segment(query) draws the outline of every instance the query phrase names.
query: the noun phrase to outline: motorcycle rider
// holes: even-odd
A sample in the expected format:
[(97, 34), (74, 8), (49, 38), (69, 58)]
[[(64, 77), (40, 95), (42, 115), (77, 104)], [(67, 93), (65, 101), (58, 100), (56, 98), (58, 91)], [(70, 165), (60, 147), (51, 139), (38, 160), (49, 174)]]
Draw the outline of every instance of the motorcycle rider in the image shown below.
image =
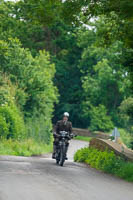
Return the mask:
[[(59, 141), (60, 131), (65, 131), (69, 133), (70, 136), (72, 132), (72, 124), (69, 120), (68, 122), (69, 114), (70, 113), (66, 112), (63, 114), (63, 119), (59, 121), (57, 121), (55, 128), (54, 138), (53, 147), (53, 151), (52, 158), (55, 159), (55, 155), (56, 151)], [(67, 141), (67, 150), (69, 145), (69, 144)], [(67, 160), (67, 155), (66, 158)]]

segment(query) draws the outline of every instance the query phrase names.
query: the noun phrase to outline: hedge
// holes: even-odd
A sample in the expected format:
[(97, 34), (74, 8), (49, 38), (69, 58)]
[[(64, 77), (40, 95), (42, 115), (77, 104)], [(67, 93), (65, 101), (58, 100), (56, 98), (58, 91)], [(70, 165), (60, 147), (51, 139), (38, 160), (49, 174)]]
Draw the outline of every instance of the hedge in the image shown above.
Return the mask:
[(127, 162), (123, 159), (118, 156), (117, 157), (113, 151), (111, 152), (105, 151), (103, 152), (93, 148), (82, 148), (75, 153), (74, 157), (74, 161), (79, 162), (87, 163), (88, 164), (92, 167), (105, 172), (113, 174), (122, 178), (128, 181), (129, 181), (133, 182), (133, 163), (131, 162)]

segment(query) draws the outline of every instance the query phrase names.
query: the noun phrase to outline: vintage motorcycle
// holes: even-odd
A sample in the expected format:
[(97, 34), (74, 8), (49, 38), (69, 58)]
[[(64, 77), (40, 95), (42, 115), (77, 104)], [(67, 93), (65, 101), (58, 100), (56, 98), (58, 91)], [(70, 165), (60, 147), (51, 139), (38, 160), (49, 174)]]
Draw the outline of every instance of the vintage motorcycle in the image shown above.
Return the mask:
[(66, 155), (68, 147), (68, 141), (72, 139), (74, 137), (76, 137), (76, 135), (72, 134), (67, 133), (69, 132), (64, 131), (60, 131), (59, 142), (59, 144), (58, 144), (55, 156), (56, 160), (56, 163), (60, 165), (60, 166), (64, 166), (63, 165), (66, 159)]

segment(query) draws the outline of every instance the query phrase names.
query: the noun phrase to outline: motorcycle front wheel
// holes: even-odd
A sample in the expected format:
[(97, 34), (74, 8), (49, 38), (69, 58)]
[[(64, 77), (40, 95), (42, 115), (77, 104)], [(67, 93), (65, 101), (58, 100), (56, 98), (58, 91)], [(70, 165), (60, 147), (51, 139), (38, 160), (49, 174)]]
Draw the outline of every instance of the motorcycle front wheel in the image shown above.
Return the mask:
[(65, 161), (66, 149), (65, 145), (63, 145), (60, 150), (60, 158), (59, 165), (62, 166), (63, 166), (63, 165)]
[(59, 160), (57, 158), (56, 160), (56, 164), (59, 164)]
[(60, 159), (60, 155), (59, 150), (57, 154), (56, 152), (56, 164), (59, 164)]

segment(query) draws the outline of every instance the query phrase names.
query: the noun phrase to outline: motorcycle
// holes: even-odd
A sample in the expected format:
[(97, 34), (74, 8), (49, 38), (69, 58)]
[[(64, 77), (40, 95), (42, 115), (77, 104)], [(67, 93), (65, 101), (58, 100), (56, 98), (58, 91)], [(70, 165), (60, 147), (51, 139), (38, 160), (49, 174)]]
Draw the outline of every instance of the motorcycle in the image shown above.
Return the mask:
[(69, 133), (64, 131), (60, 131), (59, 142), (59, 144), (58, 144), (55, 156), (56, 160), (56, 163), (60, 165), (60, 166), (64, 166), (63, 165), (66, 159), (66, 155), (68, 146), (67, 145), (69, 140), (73, 138), (74, 137), (75, 137), (77, 136), (73, 134), (69, 134)]

